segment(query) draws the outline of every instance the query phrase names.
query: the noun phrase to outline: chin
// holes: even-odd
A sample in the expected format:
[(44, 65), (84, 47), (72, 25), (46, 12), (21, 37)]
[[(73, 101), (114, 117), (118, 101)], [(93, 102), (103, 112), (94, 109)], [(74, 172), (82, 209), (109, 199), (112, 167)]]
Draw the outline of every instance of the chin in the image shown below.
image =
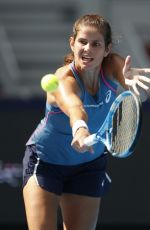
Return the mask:
[(88, 63), (83, 65), (82, 64), (82, 68), (81, 66), (82, 70), (90, 70), (99, 68), (100, 65), (95, 65), (92, 63)]
[(82, 63), (81, 66), (82, 69), (87, 70), (95, 67), (93, 65), (92, 63)]

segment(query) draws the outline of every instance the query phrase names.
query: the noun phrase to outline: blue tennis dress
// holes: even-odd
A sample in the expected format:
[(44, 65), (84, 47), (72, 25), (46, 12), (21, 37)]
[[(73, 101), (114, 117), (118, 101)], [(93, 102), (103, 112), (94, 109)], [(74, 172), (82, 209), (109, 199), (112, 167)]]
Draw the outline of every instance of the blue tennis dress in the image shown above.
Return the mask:
[[(63, 165), (76, 165), (91, 161), (95, 159), (104, 153), (105, 146), (100, 142), (94, 145), (94, 155), (88, 152), (80, 153), (73, 149), (71, 145), (72, 137), (72, 130), (69, 121), (69, 117), (64, 114), (59, 108), (46, 103), (46, 107), (45, 116), (38, 125), (37, 127), (26, 144), (26, 145), (30, 145), (34, 144), (36, 147), (36, 152), (39, 158), (44, 161), (49, 163)], [(74, 63), (71, 63), (70, 66), (72, 72), (74, 76), (81, 88), (82, 92), (81, 98), (83, 102), (86, 111), (88, 115), (88, 124), (89, 130), (91, 134), (96, 132), (102, 124), (105, 119), (110, 107), (112, 103), (116, 97), (117, 84), (104, 76), (104, 75), (101, 69), (100, 74), (100, 88), (96, 95), (92, 96), (85, 90), (81, 81), (75, 68)]]

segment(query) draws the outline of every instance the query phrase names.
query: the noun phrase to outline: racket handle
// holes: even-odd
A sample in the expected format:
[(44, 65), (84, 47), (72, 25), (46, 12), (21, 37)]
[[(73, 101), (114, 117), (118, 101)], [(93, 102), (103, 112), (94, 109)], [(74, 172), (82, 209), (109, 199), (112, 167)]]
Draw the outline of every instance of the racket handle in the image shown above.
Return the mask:
[(93, 134), (84, 139), (84, 144), (87, 146), (91, 146), (99, 141), (97, 140), (96, 135), (97, 134)]

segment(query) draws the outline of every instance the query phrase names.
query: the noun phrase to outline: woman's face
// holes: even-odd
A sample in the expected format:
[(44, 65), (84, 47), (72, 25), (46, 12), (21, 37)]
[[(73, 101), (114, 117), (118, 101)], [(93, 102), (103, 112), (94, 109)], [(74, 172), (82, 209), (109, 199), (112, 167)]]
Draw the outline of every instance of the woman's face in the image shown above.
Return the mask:
[(78, 32), (76, 39), (74, 40), (72, 36), (70, 39), (70, 45), (73, 52), (76, 66), (77, 67), (82, 70), (90, 70), (100, 66), (103, 60), (103, 58), (107, 56), (110, 50), (110, 49), (108, 46), (106, 49), (103, 35), (94, 27), (90, 26), (82, 26)]

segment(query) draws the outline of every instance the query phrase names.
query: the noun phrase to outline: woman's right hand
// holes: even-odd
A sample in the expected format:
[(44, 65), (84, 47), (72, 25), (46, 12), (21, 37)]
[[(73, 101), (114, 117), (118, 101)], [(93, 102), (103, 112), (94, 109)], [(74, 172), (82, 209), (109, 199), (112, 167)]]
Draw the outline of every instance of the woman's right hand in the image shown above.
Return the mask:
[(76, 132), (73, 138), (71, 145), (77, 152), (83, 153), (89, 151), (87, 152), (94, 153), (94, 150), (92, 146), (89, 146), (91, 147), (85, 145), (84, 143), (84, 139), (90, 135), (89, 131), (85, 128), (84, 127), (80, 127)]

